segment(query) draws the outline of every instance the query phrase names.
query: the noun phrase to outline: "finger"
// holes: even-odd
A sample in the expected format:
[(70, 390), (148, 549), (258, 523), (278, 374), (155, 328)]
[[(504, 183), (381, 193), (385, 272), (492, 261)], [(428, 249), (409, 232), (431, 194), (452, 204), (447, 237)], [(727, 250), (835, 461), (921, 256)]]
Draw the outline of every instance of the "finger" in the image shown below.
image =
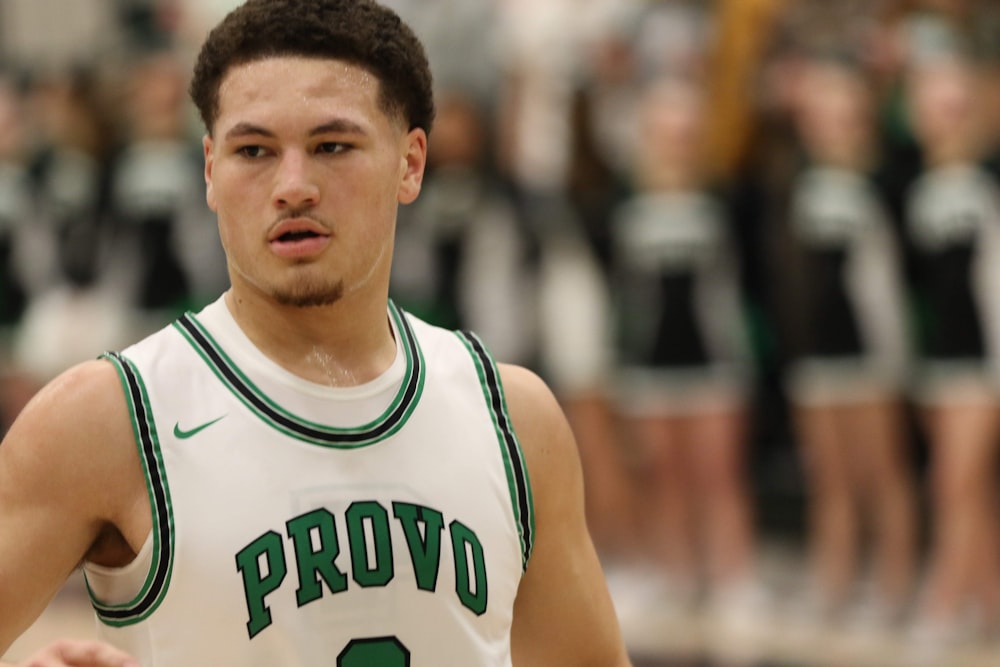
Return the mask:
[(103, 642), (90, 640), (84, 640), (78, 641), (68, 640), (56, 643), (53, 647), (55, 655), (70, 667), (139, 667), (138, 661), (119, 649)]

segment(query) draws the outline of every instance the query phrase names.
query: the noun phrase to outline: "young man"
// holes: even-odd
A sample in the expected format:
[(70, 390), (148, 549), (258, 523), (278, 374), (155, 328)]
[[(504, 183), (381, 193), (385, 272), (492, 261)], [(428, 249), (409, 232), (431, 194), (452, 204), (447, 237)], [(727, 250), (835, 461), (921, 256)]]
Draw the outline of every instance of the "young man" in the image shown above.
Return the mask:
[(249, 0), (213, 30), (200, 54), (191, 91), (208, 129), (204, 144), (207, 199), (218, 220), (232, 286), (216, 303), (122, 352), (74, 367), (42, 391), (20, 415), (0, 449), (0, 654), (37, 616), (71, 571), (82, 561), (105, 643), (61, 642), (29, 664), (89, 666), (166, 665), (568, 665), (621, 666), (629, 663), (583, 517), (581, 472), (572, 435), (551, 393), (535, 375), (519, 367), (496, 366), (475, 336), (435, 329), (396, 310), (387, 297), (397, 206), (414, 201), (420, 190), (433, 111), (426, 60), (420, 44), (395, 15), (369, 0)]

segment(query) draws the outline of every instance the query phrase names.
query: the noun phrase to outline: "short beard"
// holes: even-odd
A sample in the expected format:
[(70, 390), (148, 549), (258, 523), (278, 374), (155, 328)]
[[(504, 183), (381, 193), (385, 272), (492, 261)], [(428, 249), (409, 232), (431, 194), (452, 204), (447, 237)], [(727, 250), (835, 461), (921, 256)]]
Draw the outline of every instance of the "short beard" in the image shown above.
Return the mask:
[(328, 306), (340, 300), (344, 293), (344, 285), (341, 280), (333, 285), (319, 289), (314, 289), (310, 286), (298, 289), (286, 290), (275, 290), (272, 295), (280, 305), (301, 308)]

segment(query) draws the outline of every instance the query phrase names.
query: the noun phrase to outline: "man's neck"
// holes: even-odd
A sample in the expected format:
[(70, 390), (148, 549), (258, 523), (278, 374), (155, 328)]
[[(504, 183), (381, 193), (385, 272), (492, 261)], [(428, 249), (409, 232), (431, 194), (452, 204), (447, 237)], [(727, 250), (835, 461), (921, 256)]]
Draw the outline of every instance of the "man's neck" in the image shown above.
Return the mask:
[(390, 367), (396, 355), (396, 346), (386, 308), (386, 301), (366, 303), (362, 309), (342, 300), (330, 305), (302, 307), (284, 305), (260, 298), (239, 295), (230, 290), (225, 297), (225, 303), (236, 322), (251, 341), (266, 356), (290, 372), (314, 383), (330, 386), (356, 386), (373, 380)]

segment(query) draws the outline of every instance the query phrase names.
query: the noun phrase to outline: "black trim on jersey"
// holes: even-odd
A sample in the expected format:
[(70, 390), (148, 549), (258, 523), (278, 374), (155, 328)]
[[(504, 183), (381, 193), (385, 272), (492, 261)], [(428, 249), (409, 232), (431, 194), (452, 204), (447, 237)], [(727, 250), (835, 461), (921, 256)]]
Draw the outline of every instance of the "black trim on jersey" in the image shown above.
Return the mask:
[(151, 498), (155, 536), (159, 542), (158, 553), (154, 552), (154, 572), (145, 593), (135, 601), (121, 606), (105, 605), (92, 598), (92, 604), (99, 619), (110, 625), (124, 625), (139, 621), (155, 608), (161, 600), (171, 573), (173, 550), (172, 531), (169, 499), (159, 457), (158, 444), (152, 417), (147, 411), (148, 406), (141, 381), (133, 364), (119, 353), (111, 352), (102, 355), (116, 362), (118, 366), (131, 410), (137, 443), (140, 449)]
[(517, 498), (518, 519), (522, 542), (522, 565), (526, 567), (531, 555), (533, 539), (533, 512), (530, 487), (521, 448), (507, 414), (505, 401), (497, 369), (490, 354), (476, 335), (468, 331), (457, 331), (474, 353), (482, 370), (488, 395), (489, 406), (494, 415), (501, 440), (510, 464)]
[(396, 319), (406, 353), (412, 361), (412, 367), (402, 391), (401, 398), (392, 412), (382, 418), (371, 428), (364, 430), (339, 429), (335, 428), (324, 429), (276, 409), (264, 399), (263, 395), (242, 376), (202, 330), (190, 312), (179, 318), (175, 324), (180, 326), (205, 359), (215, 371), (248, 406), (266, 420), (295, 435), (327, 445), (356, 446), (370, 443), (385, 437), (398, 429), (412, 411), (414, 402), (421, 389), (424, 371), (421, 354), (414, 334), (404, 313), (399, 311)]

